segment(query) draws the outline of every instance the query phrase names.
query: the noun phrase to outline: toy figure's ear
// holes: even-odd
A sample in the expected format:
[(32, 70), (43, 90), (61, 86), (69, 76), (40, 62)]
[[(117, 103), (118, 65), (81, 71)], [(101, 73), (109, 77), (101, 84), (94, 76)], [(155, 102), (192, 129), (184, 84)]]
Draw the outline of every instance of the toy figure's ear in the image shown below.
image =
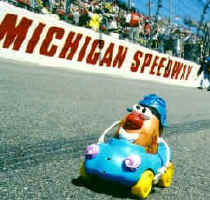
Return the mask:
[(156, 154), (158, 150), (158, 140), (159, 134), (157, 130), (156, 130), (153, 132), (151, 144), (150, 145), (146, 147), (146, 151), (147, 153)]

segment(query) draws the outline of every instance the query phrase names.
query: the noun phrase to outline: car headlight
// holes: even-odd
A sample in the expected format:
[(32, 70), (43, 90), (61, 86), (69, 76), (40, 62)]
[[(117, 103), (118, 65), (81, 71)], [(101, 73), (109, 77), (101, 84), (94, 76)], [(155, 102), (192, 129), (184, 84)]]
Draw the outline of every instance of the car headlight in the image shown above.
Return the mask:
[(141, 160), (140, 156), (136, 155), (132, 155), (128, 157), (124, 160), (125, 167), (131, 171), (135, 171), (140, 165), (141, 164)]
[(89, 159), (95, 158), (99, 152), (99, 145), (97, 144), (93, 144), (88, 146), (87, 147), (85, 151), (85, 157)]

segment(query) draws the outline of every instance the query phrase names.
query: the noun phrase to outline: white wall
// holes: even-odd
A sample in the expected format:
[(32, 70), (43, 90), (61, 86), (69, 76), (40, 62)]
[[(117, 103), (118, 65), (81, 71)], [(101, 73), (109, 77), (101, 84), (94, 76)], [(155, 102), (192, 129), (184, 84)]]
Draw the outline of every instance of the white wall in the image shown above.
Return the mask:
[[(100, 34), (88, 29), (71, 25), (59, 20), (52, 16), (32, 13), (24, 9), (18, 8), (0, 1), (0, 57), (13, 60), (34, 63), (41, 65), (60, 67), (60, 66), (85, 71), (121, 76), (126, 78), (130, 78), (146, 80), (153, 80), (169, 84), (197, 87), (197, 73), (199, 65), (189, 61), (156, 52), (147, 48), (108, 36), (109, 35)], [(78, 41), (78, 46), (70, 59), (68, 57), (72, 48), (68, 47), (64, 48), (71, 40), (72, 35), (74, 36), (72, 41)], [(101, 52), (95, 62), (91, 61), (99, 52)], [(100, 38), (102, 47), (103, 48), (99, 49), (98, 42)], [(48, 53), (53, 50), (50, 48), (57, 48), (50, 56)], [(121, 57), (121, 64), (119, 58)], [(94, 49), (94, 44), (96, 45)], [(123, 57), (123, 52), (125, 56)]]

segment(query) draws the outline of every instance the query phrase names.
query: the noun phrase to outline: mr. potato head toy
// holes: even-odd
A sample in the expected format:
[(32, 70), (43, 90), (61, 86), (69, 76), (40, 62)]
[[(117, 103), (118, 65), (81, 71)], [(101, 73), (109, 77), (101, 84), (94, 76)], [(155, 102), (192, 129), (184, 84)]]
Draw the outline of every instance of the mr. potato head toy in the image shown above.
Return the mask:
[(121, 121), (117, 130), (115, 134), (115, 138), (125, 139), (133, 143), (144, 147), (147, 153), (156, 154), (158, 150), (158, 139), (161, 135), (163, 131), (163, 128), (168, 126), (166, 116), (167, 111), (166, 108), (166, 104), (165, 100), (155, 94), (145, 95), (144, 99), (139, 101), (139, 103), (130, 108), (127, 109), (130, 113), (124, 117)]
[[(154, 94), (147, 95), (135, 105), (131, 108), (127, 108), (129, 112), (122, 120), (114, 122), (110, 127), (105, 130), (99, 138), (97, 144), (88, 145), (85, 151), (85, 160), (80, 169), (80, 176), (85, 180), (89, 180), (97, 176), (102, 179), (122, 184), (131, 188), (131, 193), (143, 199), (147, 198), (151, 191), (153, 185), (157, 184), (162, 187), (168, 187), (171, 185), (174, 172), (174, 167), (172, 161), (172, 157), (171, 150), (165, 140), (161, 136), (164, 127), (167, 127), (166, 112), (166, 102), (160, 97)], [(105, 141), (105, 137), (114, 127), (118, 127), (114, 135), (114, 138)]]

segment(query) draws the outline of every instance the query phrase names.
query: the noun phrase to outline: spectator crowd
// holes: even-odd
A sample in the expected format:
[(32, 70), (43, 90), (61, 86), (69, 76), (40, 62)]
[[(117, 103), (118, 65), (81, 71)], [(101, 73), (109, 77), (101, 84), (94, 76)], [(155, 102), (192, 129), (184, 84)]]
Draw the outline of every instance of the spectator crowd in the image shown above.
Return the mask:
[(134, 8), (128, 8), (123, 4), (116, 0), (5, 0), (14, 3), (19, 6), (26, 7), (35, 12), (40, 12), (44, 14), (53, 14), (59, 17), (59, 19), (64, 20), (68, 23), (92, 29), (95, 31), (110, 35), (116, 38), (129, 41), (150, 48), (154, 49), (162, 53), (165, 53), (176, 56), (199, 63), (200, 61), (202, 49), (202, 38), (199, 37), (188, 28), (168, 23), (168, 20), (164, 19), (157, 19), (154, 17), (147, 16), (140, 13)]

